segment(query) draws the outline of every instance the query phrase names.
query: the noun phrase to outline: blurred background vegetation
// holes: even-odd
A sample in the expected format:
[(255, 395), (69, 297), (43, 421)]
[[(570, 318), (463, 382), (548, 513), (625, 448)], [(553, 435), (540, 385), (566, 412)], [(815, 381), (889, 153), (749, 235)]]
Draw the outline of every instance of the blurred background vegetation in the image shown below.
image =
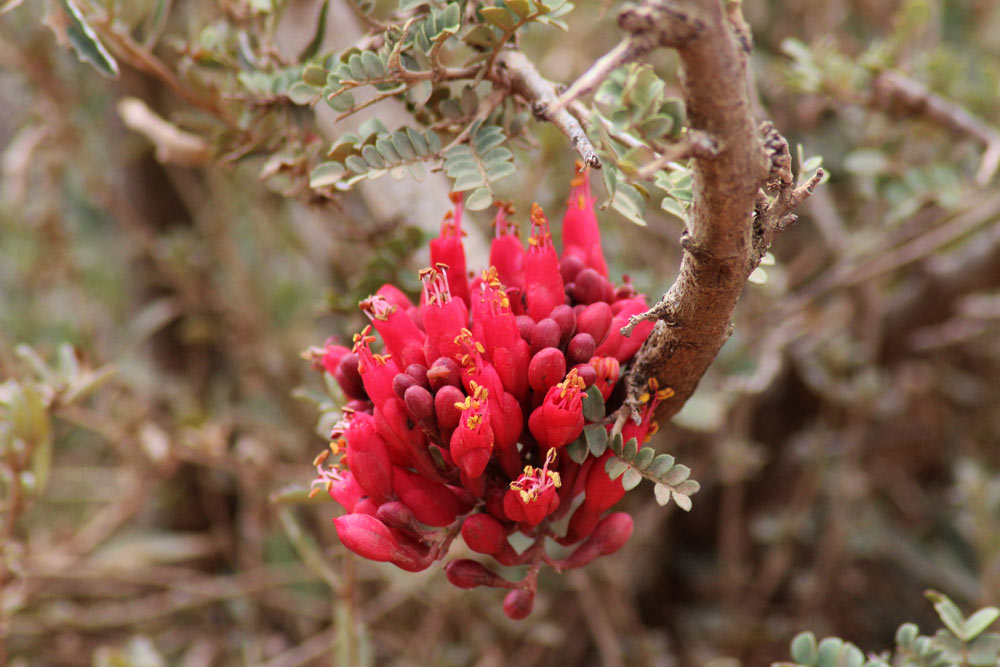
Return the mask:
[[(323, 145), (360, 123), (252, 89), (245, 73), (269, 62), (294, 62), (314, 38), (322, 1), (79, 1), (122, 68), (118, 80), (105, 79), (59, 44), (59, 2), (4, 3), (0, 17), (0, 502), (0, 641), (11, 664), (124, 664), (661, 665), (759, 665), (786, 658), (789, 639), (802, 629), (843, 636), (869, 651), (889, 648), (898, 624), (913, 620), (927, 633), (939, 624), (923, 590), (945, 591), (966, 611), (997, 601), (1000, 581), (1000, 198), (990, 160), (1000, 148), (1000, 9), (993, 0), (743, 0), (755, 41), (752, 88), (759, 118), (769, 118), (805, 156), (820, 155), (831, 177), (804, 206), (739, 305), (734, 335), (686, 408), (652, 443), (690, 466), (703, 487), (689, 515), (657, 506), (646, 486), (622, 502), (636, 518), (635, 536), (622, 552), (565, 576), (545, 574), (533, 616), (517, 623), (503, 616), (496, 593), (453, 589), (437, 567), (416, 575), (354, 558), (335, 539), (331, 502), (302, 503), (281, 489), (309, 484), (312, 457), (325, 446), (312, 397), (325, 387), (299, 353), (333, 335), (345, 340), (363, 324), (354, 304), (387, 280), (414, 289), (425, 246), (449, 204), (445, 177), (373, 181), (331, 201), (308, 188), (308, 169)], [(656, 299), (676, 272), (682, 221), (652, 206), (641, 228), (609, 209), (601, 217), (609, 265)], [(548, 79), (569, 83), (619, 39), (610, 4), (583, 0), (564, 19), (569, 33), (540, 25), (523, 32), (520, 45)], [(576, 157), (555, 128), (532, 124), (513, 155), (518, 172), (495, 187), (523, 213), (534, 199), (558, 218)], [(211, 163), (194, 154), (189, 167), (159, 160), (148, 137), (128, 129), (119, 103), (132, 97), (198, 136), (211, 137)], [(324, 52), (358, 42), (372, 17), (398, 5), (387, 0), (371, 6), (333, 0), (321, 35)], [(470, 216), (470, 266), (484, 266), (489, 214)], [(678, 94), (671, 53), (652, 58), (669, 91)], [(391, 129), (407, 112), (391, 100), (373, 108)]]

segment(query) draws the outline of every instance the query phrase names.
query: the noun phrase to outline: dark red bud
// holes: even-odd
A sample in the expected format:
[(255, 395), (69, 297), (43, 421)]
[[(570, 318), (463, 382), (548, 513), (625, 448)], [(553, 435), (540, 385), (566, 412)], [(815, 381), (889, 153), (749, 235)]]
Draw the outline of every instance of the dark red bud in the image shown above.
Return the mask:
[(353, 507), (352, 513), (369, 515), (374, 517), (377, 513), (379, 505), (374, 499), (368, 496), (366, 496), (357, 501)]
[(467, 398), (464, 393), (456, 387), (451, 385), (446, 385), (439, 390), (434, 398), (434, 407), (439, 427), (446, 432), (455, 429), (459, 422), (462, 412), (454, 404), (462, 402)]
[(516, 321), (520, 335), (525, 341), (530, 343), (532, 332), (535, 326), (535, 322), (529, 315), (516, 315)]
[(539, 321), (532, 330), (530, 342), (531, 353), (534, 354), (545, 348), (558, 348), (560, 341), (561, 333), (559, 325), (556, 321), (550, 318), (546, 318)]
[(577, 331), (588, 333), (593, 337), (595, 344), (599, 346), (606, 338), (610, 330), (613, 318), (612, 308), (607, 303), (601, 302), (590, 304), (578, 317), (577, 324)]
[(426, 373), (432, 391), (436, 392), (445, 386), (452, 386), (459, 387), (461, 384), (461, 378), (460, 371), (456, 362), (450, 358), (446, 357), (441, 357), (434, 361), (431, 367)]
[(597, 376), (597, 372), (595, 368), (588, 363), (585, 362), (575, 366), (579, 377), (584, 381), (584, 388), (586, 389), (592, 386), (596, 382)]
[(407, 389), (417, 384), (417, 382), (410, 374), (400, 373), (393, 378), (392, 387), (395, 394), (402, 399)]
[(426, 388), (416, 385), (412, 385), (405, 392), (404, 401), (409, 412), (415, 419), (421, 422), (432, 422), (435, 417), (435, 403), (434, 398)]
[(579, 303), (591, 304), (603, 300), (605, 293), (605, 284), (610, 285), (605, 278), (592, 268), (585, 268), (579, 272), (574, 282), (573, 295), (574, 299)]
[(529, 384), (536, 393), (543, 394), (552, 386), (563, 379), (566, 373), (566, 359), (562, 352), (554, 347), (548, 347), (535, 354), (529, 364), (528, 375)]
[(463, 523), (461, 530), (462, 536), (469, 548), (478, 553), (490, 555), (498, 553), (506, 543), (507, 532), (501, 522), (487, 514), (476, 514), (467, 518)]
[(416, 524), (416, 518), (412, 511), (403, 503), (398, 501), (391, 501), (381, 505), (374, 516), (388, 526), (396, 528), (401, 528), (411, 530), (415, 530), (419, 528)]
[(526, 618), (531, 612), (533, 608), (534, 598), (534, 592), (524, 589), (515, 589), (506, 595), (503, 604), (504, 613), (510, 618), (514, 620), (520, 620)]
[[(589, 361), (596, 349), (596, 342), (592, 335), (588, 333), (578, 333), (569, 342), (567, 349), (567, 358), (570, 364), (583, 364)], [(594, 376), (596, 380), (596, 371)]]
[(351, 352), (343, 356), (340, 360), (334, 373), (334, 376), (341, 388), (348, 397), (353, 398), (363, 399), (367, 397), (358, 368), (359, 358), (357, 354)]
[(502, 588), (512, 588), (515, 584), (501, 577), (478, 562), (470, 559), (461, 559), (448, 563), (445, 567), (446, 576), (450, 583), (460, 588), (467, 589), (483, 586)]
[(576, 328), (576, 315), (571, 306), (564, 304), (554, 308), (549, 316), (552, 319), (559, 325), (560, 331), (560, 336), (559, 347), (565, 346), (572, 337)]
[(577, 255), (567, 255), (562, 258), (560, 262), (560, 272), (564, 283), (572, 283), (575, 279), (577, 275), (584, 267), (584, 262)]
[(428, 368), (422, 364), (414, 363), (416, 364), (411, 364), (405, 369), (405, 373), (413, 378), (417, 384), (425, 388), (430, 389), (430, 385), (427, 376)]
[(588, 539), (584, 542), (565, 559), (556, 564), (562, 569), (570, 569), (584, 566), (600, 556), (612, 554), (619, 550), (631, 537), (633, 530), (633, 520), (629, 514), (622, 512), (617, 512), (609, 515), (600, 520), (594, 528)]

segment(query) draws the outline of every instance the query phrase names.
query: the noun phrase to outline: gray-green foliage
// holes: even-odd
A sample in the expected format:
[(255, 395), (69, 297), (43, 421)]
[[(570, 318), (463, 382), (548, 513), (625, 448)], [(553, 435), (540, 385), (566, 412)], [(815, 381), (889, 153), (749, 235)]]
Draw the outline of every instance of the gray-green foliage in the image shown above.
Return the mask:
[(1000, 663), (1000, 634), (985, 632), (1000, 616), (1000, 609), (992, 606), (983, 608), (966, 618), (955, 603), (944, 594), (934, 591), (928, 591), (924, 594), (933, 602), (935, 610), (945, 627), (937, 631), (933, 636), (921, 635), (917, 626), (911, 622), (902, 624), (895, 634), (896, 646), (892, 651), (864, 654), (857, 646), (838, 637), (828, 637), (818, 642), (814, 634), (807, 631), (796, 635), (790, 646), (792, 662), (775, 663), (775, 667), (902, 667), (992, 667)]
[(672, 499), (686, 512), (692, 508), (690, 496), (698, 492), (701, 486), (698, 482), (688, 479), (691, 471), (687, 466), (675, 463), (674, 457), (668, 454), (657, 454), (652, 447), (642, 447), (634, 436), (625, 442), (620, 430), (613, 429), (610, 435), (604, 423), (605, 405), (602, 394), (595, 385), (586, 391), (583, 402), (583, 415), (588, 422), (579, 438), (567, 446), (567, 454), (574, 462), (581, 463), (589, 456), (602, 457), (609, 447), (614, 455), (605, 462), (605, 471), (612, 480), (620, 478), (624, 489), (628, 491), (636, 487), (644, 478), (654, 483), (654, 494), (659, 505), (664, 506)]

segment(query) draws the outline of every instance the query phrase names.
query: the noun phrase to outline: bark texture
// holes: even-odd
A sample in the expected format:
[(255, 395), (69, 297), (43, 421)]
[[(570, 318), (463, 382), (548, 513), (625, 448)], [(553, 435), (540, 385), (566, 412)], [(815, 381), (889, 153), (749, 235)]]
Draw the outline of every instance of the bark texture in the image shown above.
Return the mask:
[[(660, 1), (647, 2), (623, 12), (618, 23), (636, 39), (648, 44), (652, 36), (659, 45), (675, 47), (682, 63), (682, 80), (691, 130), (703, 132), (719, 147), (714, 155), (701, 155), (693, 159), (693, 200), (687, 229), (682, 239), (683, 256), (678, 277), (670, 289), (648, 313), (633, 319), (654, 319), (658, 322), (637, 356), (626, 378), (626, 408), (634, 408), (650, 377), (674, 390), (674, 395), (662, 403), (658, 416), (668, 418), (681, 409), (729, 336), (733, 311), (748, 277), (762, 255), (760, 239), (769, 241), (781, 220), (788, 222), (789, 211), (769, 211), (762, 190), (769, 183), (782, 194), (792, 188), (786, 145), (767, 146), (752, 113), (747, 85), (746, 66), (751, 47), (749, 34), (739, 12), (738, 4), (712, 0), (688, 3)], [(774, 199), (792, 200), (788, 195)]]

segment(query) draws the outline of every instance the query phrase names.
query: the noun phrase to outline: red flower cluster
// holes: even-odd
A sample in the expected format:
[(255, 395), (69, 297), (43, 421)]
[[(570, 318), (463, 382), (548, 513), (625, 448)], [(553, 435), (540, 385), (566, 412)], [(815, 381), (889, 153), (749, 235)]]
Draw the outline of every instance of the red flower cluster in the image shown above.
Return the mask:
[[(528, 573), (519, 583), (504, 579), (477, 561), (464, 559), (447, 564), (447, 578), (458, 587), (489, 586), (510, 589), (503, 606), (508, 616), (522, 619), (532, 610), (539, 568), (544, 563), (562, 569), (578, 567), (622, 547), (632, 533), (632, 519), (625, 513), (604, 514), (625, 494), (620, 479), (610, 480), (604, 465), (611, 452), (576, 463), (563, 450), (584, 431), (584, 392), (595, 384), (606, 401), (611, 397), (623, 366), (637, 351), (653, 325), (642, 322), (627, 339), (618, 332), (631, 315), (646, 311), (646, 300), (627, 281), (617, 288), (609, 281), (586, 171), (576, 174), (563, 223), (564, 251), (557, 255), (545, 215), (536, 203), (530, 210), (531, 235), (525, 248), (505, 206), (497, 214), (489, 268), (474, 278), (466, 272), (460, 196), (430, 246), (433, 267), (420, 272), (424, 289), (418, 306), (389, 284), (359, 305), (372, 321), (349, 349), (329, 342), (315, 357), (318, 366), (333, 375), (349, 400), (332, 435), (332, 446), (317, 459), (318, 483), (348, 512), (334, 520), (343, 545), (363, 557), (418, 572), (443, 557), (459, 532), (471, 551), (491, 556), (503, 566), (528, 565)], [(652, 426), (652, 409), (663, 392), (654, 393), (641, 425), (629, 423), (623, 436), (643, 438)], [(562, 559), (553, 558), (546, 552), (547, 538), (574, 549)], [(508, 539), (517, 530), (534, 541), (519, 553)], [(383, 339), (384, 351), (374, 352), (372, 329)]]

